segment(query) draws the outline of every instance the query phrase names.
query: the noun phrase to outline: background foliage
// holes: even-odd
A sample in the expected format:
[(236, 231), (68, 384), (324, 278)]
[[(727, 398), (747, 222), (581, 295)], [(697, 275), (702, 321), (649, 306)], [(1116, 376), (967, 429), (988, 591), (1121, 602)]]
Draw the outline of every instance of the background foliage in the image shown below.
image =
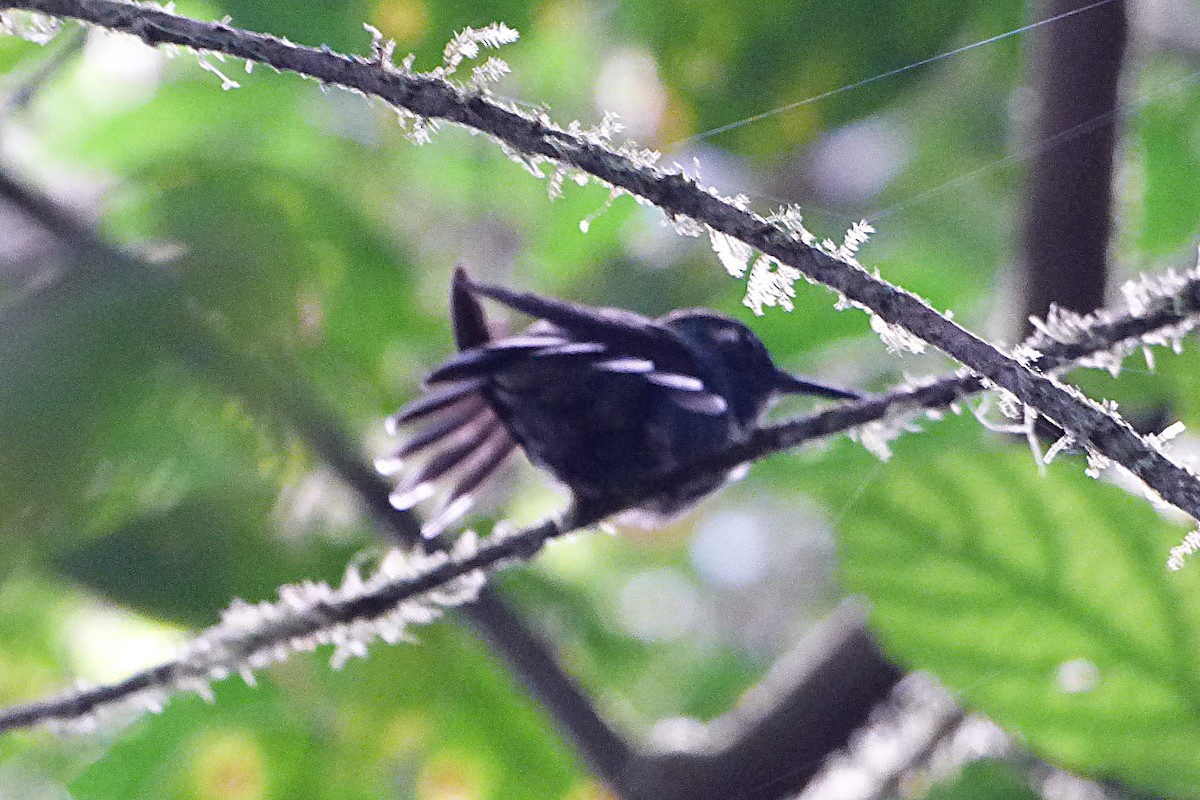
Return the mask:
[[(885, 466), (847, 440), (756, 466), (752, 476), (665, 532), (575, 538), (501, 582), (559, 646), (569, 667), (630, 736), (652, 739), (660, 720), (716, 717), (847, 590), (868, 595), (881, 637), (901, 664), (932, 670), (962, 697), (1065, 766), (1154, 790), (1200, 795), (1197, 577), (1163, 572), (1164, 555), (1180, 530), (1119, 489), (1090, 482), (1068, 458), (1039, 478), (1026, 449), (956, 420), (903, 440)], [(444, 303), (451, 266), (460, 259), (488, 280), (653, 314), (695, 304), (751, 318), (707, 247), (671, 234), (656, 213), (621, 199), (582, 234), (578, 222), (604, 207), (603, 189), (570, 187), (559, 202), (488, 142), (448, 130), (423, 149), (409, 144), (391, 111), (293, 77), (221, 65), (242, 87), (228, 92), (188, 54), (169, 59), (120, 38), (97, 36), (28, 106), (0, 120), (0, 154), (94, 218), (109, 238), (163, 262), (238, 349), (309, 381), (369, 455), (387, 451), (380, 419), (414, 392), (423, 372), (451, 350)], [(1011, 338), (1018, 322), (1007, 313), (1014, 210), (1021, 188), (1021, 141), (1023, 53), (1018, 38), (707, 138), (691, 136), (1022, 24), (1020, 3), (766, 2), (750, 14), (727, 2), (445, 2), (430, 0), (297, 4), (283, 0), (180, 4), (181, 12), (361, 53), (369, 20), (432, 68), (452, 31), (501, 19), (523, 34), (503, 55), (515, 69), (499, 93), (551, 107), (556, 120), (595, 122), (604, 107), (621, 112), (640, 142), (662, 148), (726, 191), (746, 191), (760, 210), (797, 201), (818, 233), (837, 237), (850, 220), (886, 213), (862, 259), (976, 329)], [(0, 317), (0, 702), (50, 694), (76, 677), (105, 681), (152, 660), (192, 627), (208, 624), (231, 598), (265, 599), (281, 581), (335, 578), (374, 535), (348, 495), (270, 405), (235, 395), (161, 346), (178, 332), (130, 277), (78, 275)], [(421, 633), (421, 645), (385, 649), (334, 673), (321, 653), (269, 671), (254, 690), (227, 680), (212, 706), (188, 697), (123, 732), (65, 742), (39, 731), (0, 739), (0, 797), (67, 788), (75, 798), (586, 797), (598, 790), (507, 675), (462, 628), (446, 623)], [(1124, 270), (1187, 266), (1200, 215), (1194, 189), (1200, 158), (1194, 51), (1166, 51), (1148, 29), (1131, 71), (1117, 251)], [(880, 389), (901, 375), (942, 369), (939, 358), (889, 357), (856, 314), (835, 314), (828, 293), (803, 287), (795, 313), (752, 320), (781, 363), (842, 383)], [(1133, 419), (1198, 422), (1195, 352), (1161, 356), (1157, 373), (1080, 378), (1091, 393), (1116, 399)], [(1003, 767), (982, 762), (931, 796), (1024, 797), (1029, 790)], [(61, 267), (11, 238), (0, 291), (14, 302)], [(521, 474), (504, 514), (530, 520), (562, 502), (535, 477)], [(0, 68), (12, 86), (47, 55), (42, 48), (0, 37)], [(1095, 667), (1095, 684), (1064, 684), (1064, 664)]]

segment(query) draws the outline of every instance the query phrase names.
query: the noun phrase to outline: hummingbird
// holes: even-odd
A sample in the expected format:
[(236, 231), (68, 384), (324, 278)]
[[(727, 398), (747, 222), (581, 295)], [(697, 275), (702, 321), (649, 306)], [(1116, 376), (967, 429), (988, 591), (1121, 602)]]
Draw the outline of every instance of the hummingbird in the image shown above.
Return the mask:
[[(409, 432), (393, 454), (376, 462), (381, 473), (400, 476), (390, 502), (405, 511), (443, 491), (442, 501), (422, 528), (425, 535), (433, 538), (472, 508), (478, 495), (518, 450), (568, 488), (577, 507), (606, 498), (623, 496), (668, 471), (740, 441), (753, 432), (772, 403), (783, 395), (796, 394), (835, 399), (858, 399), (861, 394), (790, 374), (775, 365), (760, 338), (738, 320), (704, 309), (677, 310), (655, 319), (622, 309), (593, 307), (476, 282), (459, 266), (451, 281), (450, 314), (458, 354), (429, 373), (424, 394), (387, 419), (389, 433)], [(653, 528), (673, 519), (731, 479), (731, 471), (700, 476), (658, 493), (621, 516), (624, 521)], [(523, 332), (493, 337), (481, 300), (488, 299), (535, 320)]]

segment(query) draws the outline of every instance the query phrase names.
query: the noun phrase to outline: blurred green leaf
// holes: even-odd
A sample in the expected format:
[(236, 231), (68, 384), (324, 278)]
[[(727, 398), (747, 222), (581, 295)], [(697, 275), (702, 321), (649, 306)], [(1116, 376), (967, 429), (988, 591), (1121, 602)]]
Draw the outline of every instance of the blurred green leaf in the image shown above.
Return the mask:
[(569, 670), (609, 712), (631, 724), (650, 726), (660, 718), (683, 715), (708, 721), (726, 712), (766, 666), (745, 652), (705, 648), (701, 635), (682, 636), (667, 644), (642, 641), (620, 627), (613, 617), (613, 600), (631, 573), (653, 561), (680, 567), (686, 563), (686, 555), (673, 549), (648, 558), (645, 550), (617, 546), (598, 561), (587, 587), (562, 584), (536, 569), (515, 570), (503, 575), (498, 585), (555, 646)]
[(82, 524), (83, 519), (73, 512), (87, 499), (97, 470), (105, 461), (109, 433), (105, 424), (118, 415), (127, 420), (130, 409), (138, 407), (149, 376), (155, 372), (159, 358), (151, 331), (154, 320), (142, 290), (117, 275), (110, 284), (99, 288), (85, 278), (57, 283), (10, 306), (0, 323), (0, 450), (0, 520), (5, 520), (10, 555), (23, 545), (20, 536), (44, 535), (65, 524)]
[(565, 748), (529, 704), (512, 690), (510, 679), (461, 631), (444, 624), (420, 630), (420, 643), (373, 648), (369, 661), (351, 663), (338, 673), (329, 669), (326, 651), (293, 660), (271, 671), (256, 688), (246, 688), (237, 677), (218, 684), (215, 705), (185, 695), (172, 701), (163, 713), (141, 722), (71, 786), (73, 796), (85, 800), (146, 797), (167, 798), (221, 797), (236, 787), (247, 797), (292, 797), (298, 800), (428, 795), (458, 791), (479, 798), (540, 798), (562, 796), (580, 777)]
[[(861, 2), (832, 4), (770, 0), (748, 15), (741, 6), (716, 2), (675, 2), (670, 4), (622, 3), (620, 16), (634, 37), (649, 44), (684, 109), (694, 109), (695, 130), (703, 131), (786, 106), (926, 58), (952, 48), (966, 21), (977, 21), (971, 29), (983, 39), (985, 29), (1000, 32), (1017, 23), (1020, 5), (971, 3), (933, 9), (926, 0), (896, 0), (886, 3)], [(734, 141), (735, 148), (765, 155), (806, 140), (890, 101), (917, 72), (816, 104), (806, 104), (722, 136), (720, 142)]]
[[(0, 589), (0, 701), (7, 706), (58, 692), (72, 677), (68, 665), (73, 644), (63, 635), (62, 620), (78, 608), (79, 602), (46, 574), (23, 566), (6, 577)], [(64, 791), (62, 784), (105, 753), (107, 743), (94, 739), (68, 739), (43, 729), (12, 732), (0, 737), (0, 797), (27, 797)]]
[(1141, 224), (1137, 239), (1137, 249), (1152, 257), (1175, 252), (1190, 244), (1193, 248), (1200, 223), (1200, 198), (1194, 190), (1200, 182), (1200, 126), (1196, 123), (1200, 108), (1200, 95), (1186, 90), (1194, 87), (1200, 76), (1195, 74), (1194, 65), (1169, 58), (1153, 64), (1139, 83), (1151, 100), (1141, 107), (1131, 123), (1131, 132), (1144, 172), (1144, 188), (1140, 195), (1131, 199), (1134, 205), (1141, 201)]
[(64, 576), (85, 585), (109, 599), (153, 616), (196, 626), (215, 624), (217, 612), (238, 596), (252, 601), (273, 597), (279, 584), (320, 577), (336, 579), (361, 542), (368, 540), (365, 525), (362, 537), (337, 547), (322, 537), (310, 536), (295, 542), (282, 541), (278, 533), (278, 492), (261, 485), (251, 487), (258, 495), (243, 485), (233, 484), (190, 495), (166, 510), (133, 518), (124, 527), (56, 555), (52, 563)]
[(315, 2), (298, 2), (294, 0), (276, 0), (272, 2), (255, 2), (251, 0), (221, 0), (218, 5), (222, 12), (229, 14), (237, 25), (254, 30), (269, 32), (312, 46), (324, 44), (341, 51), (362, 52), (369, 41), (361, 24), (369, 18), (373, 4), (370, 0), (319, 0)]
[(872, 623), (890, 650), (908, 666), (932, 671), (969, 703), (1011, 729), (1047, 758), (1089, 774), (1185, 795), (1200, 791), (1200, 759), (1193, 744), (1198, 733), (1200, 633), (1196, 621), (1200, 576), (1194, 569), (1172, 574), (1165, 567), (1166, 553), (1182, 537), (1179, 529), (1158, 517), (1143, 500), (1085, 477), (1076, 459), (1055, 463), (1045, 478), (1039, 477), (1026, 448), (989, 446), (966, 421), (899, 440), (895, 458), (854, 504), (843, 523), (844, 574), (851, 589), (866, 594), (872, 602)]
[(210, 707), (193, 695), (172, 701), (165, 712), (140, 722), (107, 752), (106, 757), (82, 773), (71, 785), (72, 796), (83, 798), (198, 798), (228, 796), (259, 797), (280, 795), (312, 798), (312, 779), (319, 766), (310, 758), (319, 749), (320, 734), (306, 723), (307, 713), (288, 702), (286, 695), (267, 681), (252, 690), (231, 680), (217, 688), (218, 703)]
[(952, 780), (936, 785), (926, 796), (926, 800), (1036, 800), (1041, 796), (1031, 788), (1027, 778), (1005, 763), (989, 760), (982, 760), (966, 764)]

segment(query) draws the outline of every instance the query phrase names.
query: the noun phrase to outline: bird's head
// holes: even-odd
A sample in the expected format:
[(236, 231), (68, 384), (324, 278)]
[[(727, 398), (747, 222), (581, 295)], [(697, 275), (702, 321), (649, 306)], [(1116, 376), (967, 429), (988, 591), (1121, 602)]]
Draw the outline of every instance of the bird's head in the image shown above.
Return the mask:
[(787, 394), (803, 394), (840, 399), (853, 399), (861, 397), (859, 393), (818, 383), (791, 374), (775, 366), (762, 340), (741, 321), (703, 309), (689, 309), (671, 313), (662, 319), (663, 323), (681, 335), (710, 369), (718, 373), (727, 385), (720, 387), (736, 417), (745, 424), (756, 421), (775, 397)]

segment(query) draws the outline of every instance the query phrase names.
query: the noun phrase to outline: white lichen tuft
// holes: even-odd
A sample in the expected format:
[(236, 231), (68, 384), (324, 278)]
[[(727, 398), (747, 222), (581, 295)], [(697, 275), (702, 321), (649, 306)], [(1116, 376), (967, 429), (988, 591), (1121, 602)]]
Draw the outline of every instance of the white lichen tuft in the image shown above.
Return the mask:
[(1043, 357), (1043, 353), (1039, 350), (1026, 343), (1022, 343), (1017, 345), (1011, 349), (1010, 356), (1024, 367), (1035, 367), (1037, 362)]
[[(1035, 317), (1030, 320), (1036, 332), (1028, 343), (1041, 350), (1052, 344), (1089, 346), (1095, 344), (1097, 328), (1128, 318), (1145, 318), (1154, 314), (1177, 312), (1176, 300), (1189, 284), (1200, 279), (1200, 270), (1190, 270), (1182, 274), (1171, 269), (1158, 274), (1142, 276), (1123, 285), (1121, 292), (1124, 299), (1124, 309), (1103, 309), (1091, 314), (1083, 315), (1053, 306), (1044, 320)], [(1150, 348), (1160, 346), (1170, 347), (1177, 353), (1181, 351), (1183, 337), (1197, 327), (1197, 315), (1190, 315), (1176, 324), (1156, 327), (1153, 332), (1128, 338), (1102, 347), (1089, 347), (1092, 352), (1078, 362), (1080, 366), (1102, 368), (1117, 376), (1125, 359), (1132, 353), (1141, 350), (1149, 369), (1154, 370), (1154, 356)]]
[[(857, 259), (857, 251), (875, 230), (865, 219), (856, 223), (847, 230), (840, 245), (830, 239), (818, 240), (803, 224), (803, 218), (798, 206), (783, 206), (765, 220), (784, 230), (790, 237), (855, 268), (864, 269)], [(789, 311), (794, 307), (790, 300), (795, 296), (793, 285), (796, 279), (803, 277), (811, 283), (812, 279), (791, 267), (785, 267), (789, 271), (780, 275), (777, 270), (768, 270), (770, 264), (779, 265), (772, 259), (760, 269), (759, 282), (755, 284), (755, 272), (764, 258), (770, 258), (764, 255), (754, 264), (744, 303), (761, 315), (763, 307), (779, 305)], [(925, 342), (902, 327), (886, 321), (865, 306), (838, 293), (834, 306), (836, 310), (858, 309), (868, 314), (872, 330), (879, 335), (889, 352), (925, 352)], [(777, 302), (768, 302), (774, 297)]]
[(1033, 327), (1047, 339), (1064, 344), (1079, 341), (1081, 336), (1086, 334), (1089, 327), (1084, 316), (1056, 305), (1051, 305), (1045, 320), (1031, 316), (1029, 320)]
[(709, 227), (708, 230), (712, 247), (722, 265), (730, 276), (740, 278), (744, 276), (748, 267), (753, 254), (752, 247), (728, 235)]
[(479, 91), (484, 90), (489, 84), (496, 83), (512, 71), (505, 60), (493, 56), (488, 58), (484, 63), (472, 69), (471, 77), (468, 83), (469, 88)]
[[(625, 130), (625, 126), (616, 113), (611, 111), (606, 110), (599, 125), (594, 130), (594, 135), (598, 137), (601, 141), (609, 142), (613, 141), (616, 136)], [(660, 152), (647, 150), (645, 152), (654, 154), (652, 158), (655, 164), (661, 156)]]
[(841, 260), (851, 263), (857, 264), (857, 252), (875, 230), (865, 219), (854, 223), (844, 236), (842, 245), (838, 249), (838, 256)]
[(1036, 422), (1040, 415), (1038, 411), (1031, 406), (1024, 406), (1023, 432), (1040, 475), (1045, 477), (1046, 471), (1041, 443), (1036, 430)]
[(215, 75), (221, 80), (222, 90), (227, 91), (233, 89), (240, 88), (240, 84), (226, 75), (220, 68), (213, 64), (211, 59), (215, 59), (219, 62), (225, 62), (224, 54), (216, 51), (205, 51), (201, 50), (196, 52), (196, 56), (199, 64), (202, 69)]
[(886, 321), (876, 314), (872, 313), (870, 319), (871, 328), (880, 338), (890, 353), (910, 352), (919, 354), (925, 351), (925, 342), (902, 327)]
[(883, 462), (888, 461), (892, 455), (891, 442), (899, 436), (900, 431), (880, 420), (865, 424), (848, 432), (849, 438), (853, 441), (857, 441), (870, 453)]
[(1069, 435), (1063, 435), (1050, 446), (1046, 451), (1043, 457), (1043, 464), (1048, 465), (1060, 454), (1076, 445), (1075, 439)]
[(56, 17), (40, 13), (13, 9), (0, 11), (0, 32), (16, 36), (37, 44), (47, 44), (57, 35), (61, 28), (61, 20)]
[(1098, 479), (1104, 472), (1112, 466), (1113, 460), (1090, 447), (1087, 450), (1087, 466), (1084, 473), (1091, 478)]
[(551, 173), (547, 183), (547, 189), (548, 195), (551, 200), (555, 200), (561, 197), (563, 193), (563, 185), (568, 172), (568, 167), (561, 163), (557, 163)]
[(1167, 562), (1168, 569), (1172, 571), (1180, 571), (1185, 565), (1186, 559), (1200, 550), (1200, 530), (1194, 530), (1186, 535), (1179, 545), (1171, 548)]
[[(385, 72), (410, 77), (419, 76), (450, 80), (464, 61), (478, 58), (483, 47), (496, 48), (517, 41), (519, 32), (502, 23), (494, 23), (480, 29), (466, 28), (454, 36), (444, 49), (442, 65), (426, 73), (418, 73), (413, 70), (415, 55), (410, 53), (398, 65), (394, 62), (396, 45), (394, 40), (385, 38), (381, 31), (369, 24), (364, 24), (364, 29), (371, 35), (371, 57), (362, 62), (376, 65)], [(472, 70), (469, 79), (458, 84), (460, 88), (485, 95), (489, 86), (511, 72), (508, 64), (500, 58), (491, 57)], [(441, 125), (440, 121), (420, 117), (403, 108), (395, 107), (399, 122), (407, 137), (416, 145), (428, 144)], [(540, 178), (545, 177), (536, 167), (547, 160), (543, 157), (518, 156), (506, 148), (505, 153), (515, 160), (534, 161), (532, 172)], [(211, 64), (204, 64), (202, 58), (202, 66), (211, 70)], [(508, 109), (521, 114), (514, 106)], [(224, 88), (236, 88), (235, 83)]]
[(477, 58), (482, 46), (496, 49), (516, 41), (519, 37), (519, 32), (501, 22), (490, 24), (480, 29), (468, 27), (455, 35), (445, 47), (443, 57), (443, 65), (439, 68), (438, 77), (447, 77), (455, 72), (462, 61)]
[(440, 121), (413, 115), (411, 120), (411, 124), (408, 130), (408, 137), (415, 145), (422, 146), (428, 144), (432, 141), (432, 135), (440, 129), (441, 125)]
[(704, 235), (707, 226), (693, 218), (683, 215), (676, 215), (670, 219), (670, 225), (678, 235), (690, 238), (698, 238)]
[[(396, 44), (394, 39), (386, 39), (381, 31), (373, 25), (364, 23), (363, 28), (372, 36), (371, 48), (373, 61), (387, 71), (395, 71), (394, 56)], [(407, 71), (411, 66), (411, 61), (408, 61), (405, 68)]]
[(799, 206), (789, 204), (781, 207), (766, 218), (767, 222), (778, 226), (788, 233), (791, 238), (811, 245), (815, 243), (815, 238), (803, 224), (803, 216)]
[(1123, 284), (1121, 290), (1128, 311), (1135, 317), (1142, 317), (1153, 311), (1159, 301), (1164, 298), (1176, 295), (1190, 279), (1194, 279), (1196, 273), (1192, 271), (1181, 275), (1171, 268), (1152, 275), (1142, 275)]
[(801, 277), (800, 271), (790, 266), (782, 264), (764, 253), (756, 259), (751, 269), (743, 304), (759, 316), (764, 314), (764, 308), (779, 306), (790, 312), (794, 307), (792, 300), (795, 296), (794, 282)]
[(541, 179), (547, 178), (542, 168), (545, 164), (551, 163), (551, 159), (538, 155), (527, 154), (513, 147), (502, 141), (497, 141), (501, 151), (514, 163), (519, 165), (536, 178)]
[(427, 623), (440, 616), (442, 607), (459, 605), (475, 598), (484, 581), (483, 573), (471, 572), (437, 589), (399, 602), (384, 614), (343, 622), (325, 623), (331, 609), (345, 607), (383, 593), (398, 584), (413, 580), (452, 560), (473, 556), (477, 543), (474, 533), (461, 536), (452, 553), (426, 553), (390, 550), (370, 577), (364, 579), (355, 565), (348, 568), (341, 585), (335, 588), (321, 581), (281, 586), (278, 601), (253, 604), (237, 601), (222, 615), (222, 622), (192, 642), (180, 661), (195, 664), (206, 663), (228, 673), (246, 666), (256, 669), (284, 659), (291, 651), (310, 651), (323, 644), (333, 644), (332, 666), (339, 669), (349, 658), (366, 656), (367, 646), (377, 638), (392, 645), (404, 639), (408, 626)]
[(1040, 475), (1045, 476), (1047, 461), (1036, 432), (1036, 424), (1039, 414), (1035, 408), (1021, 403), (1015, 395), (1001, 388), (994, 388), (997, 407), (1007, 421), (994, 423), (987, 415), (992, 403), (992, 393), (982, 395), (979, 403), (969, 408), (976, 419), (985, 429), (995, 433), (1023, 436), (1027, 442)]
[[(916, 433), (922, 431), (916, 420), (929, 415), (929, 411), (918, 404), (896, 403), (889, 407), (884, 417), (857, 427), (848, 432), (849, 439), (860, 443), (865, 449), (881, 461), (887, 462), (892, 454), (891, 443), (905, 433)], [(920, 384), (913, 382), (914, 387)]]
[(1165, 454), (1165, 445), (1185, 432), (1186, 428), (1185, 424), (1181, 421), (1176, 421), (1157, 434), (1149, 434), (1144, 437), (1147, 444), (1153, 449), (1161, 454)]

